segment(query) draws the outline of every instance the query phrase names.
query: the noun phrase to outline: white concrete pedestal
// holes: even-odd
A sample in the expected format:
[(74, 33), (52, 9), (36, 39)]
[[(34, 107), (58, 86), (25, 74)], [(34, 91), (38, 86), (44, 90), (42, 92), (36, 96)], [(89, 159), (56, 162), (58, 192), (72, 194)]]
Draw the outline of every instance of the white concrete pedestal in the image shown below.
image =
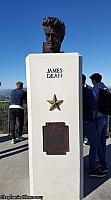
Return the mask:
[[(30, 184), (30, 195), (42, 195), (44, 200), (80, 200), (82, 196), (83, 178), (82, 167), (82, 123), (81, 100), (81, 86), (82, 88), (81, 79), (81, 56), (77, 53), (50, 53), (45, 54), (33, 54), (29, 55), (26, 59), (27, 87), (28, 99), (28, 121), (29, 143), (29, 150)], [(43, 150), (43, 126), (50, 122), (64, 122), (67, 127), (68, 125), (69, 133), (69, 151), (64, 155), (47, 155)], [(54, 95), (56, 95), (57, 100), (54, 106)], [(60, 104), (58, 104), (58, 100), (62, 100)], [(53, 107), (50, 112), (51, 106)], [(51, 102), (46, 101), (50, 100)]]

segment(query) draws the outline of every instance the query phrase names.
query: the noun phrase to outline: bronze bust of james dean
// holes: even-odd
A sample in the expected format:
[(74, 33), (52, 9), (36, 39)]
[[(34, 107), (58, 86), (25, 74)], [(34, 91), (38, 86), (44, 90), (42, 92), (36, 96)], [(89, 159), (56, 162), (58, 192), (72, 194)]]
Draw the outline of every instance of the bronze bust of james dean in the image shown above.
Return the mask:
[(61, 44), (64, 38), (65, 34), (65, 25), (63, 21), (55, 17), (48, 17), (44, 19), (43, 19), (42, 23), (44, 30), (46, 38), (46, 42), (43, 42), (43, 53), (60, 53)]

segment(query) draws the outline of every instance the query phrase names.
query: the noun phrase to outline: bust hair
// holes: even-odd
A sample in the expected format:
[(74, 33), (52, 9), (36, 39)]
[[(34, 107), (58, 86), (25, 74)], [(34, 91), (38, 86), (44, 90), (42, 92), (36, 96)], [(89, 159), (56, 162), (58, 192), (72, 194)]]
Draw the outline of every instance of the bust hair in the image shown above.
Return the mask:
[(57, 31), (61, 33), (61, 41), (63, 41), (65, 34), (65, 25), (63, 21), (62, 20), (55, 17), (46, 17), (48, 18), (44, 18), (42, 21), (42, 24), (44, 28), (45, 31), (45, 27), (51, 26), (49, 27), (51, 27)]

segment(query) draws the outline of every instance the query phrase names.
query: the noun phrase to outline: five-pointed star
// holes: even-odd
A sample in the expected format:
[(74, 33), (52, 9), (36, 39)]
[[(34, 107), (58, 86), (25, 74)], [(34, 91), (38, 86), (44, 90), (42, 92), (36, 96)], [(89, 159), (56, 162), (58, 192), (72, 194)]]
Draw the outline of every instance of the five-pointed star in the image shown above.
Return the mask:
[(47, 100), (47, 102), (49, 102), (51, 104), (50, 111), (52, 111), (57, 108), (59, 110), (61, 110), (59, 106), (63, 103), (63, 100), (57, 100), (57, 98), (55, 94), (54, 95), (53, 100)]

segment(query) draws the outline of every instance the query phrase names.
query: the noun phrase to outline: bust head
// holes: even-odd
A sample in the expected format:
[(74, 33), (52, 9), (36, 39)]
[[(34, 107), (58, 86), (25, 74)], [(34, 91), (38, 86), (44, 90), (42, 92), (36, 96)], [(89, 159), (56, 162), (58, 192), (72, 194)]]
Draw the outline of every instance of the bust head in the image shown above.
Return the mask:
[(60, 51), (61, 44), (64, 38), (65, 34), (65, 26), (63, 21), (55, 17), (49, 17), (44, 19), (43, 18), (42, 25), (43, 25), (46, 38), (46, 42), (43, 43), (43, 52), (46, 53), (59, 53)]

